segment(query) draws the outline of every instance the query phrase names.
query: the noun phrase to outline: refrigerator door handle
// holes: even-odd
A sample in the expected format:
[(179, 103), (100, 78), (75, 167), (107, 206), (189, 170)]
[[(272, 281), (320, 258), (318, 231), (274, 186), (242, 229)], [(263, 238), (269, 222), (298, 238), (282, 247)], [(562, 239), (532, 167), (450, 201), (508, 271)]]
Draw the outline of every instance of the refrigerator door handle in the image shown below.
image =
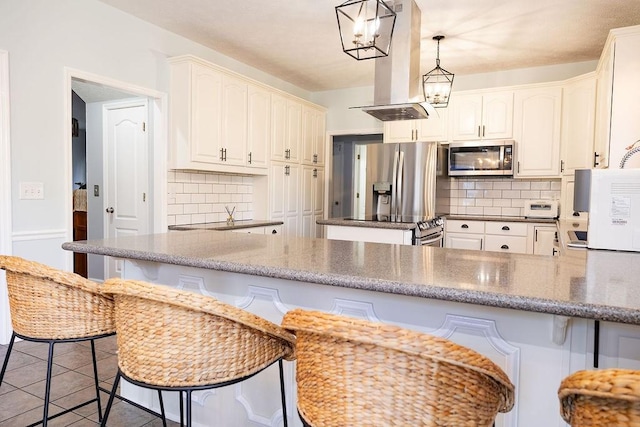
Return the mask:
[(399, 153), (397, 149), (395, 150), (393, 166), (392, 185), (391, 204), (390, 215), (396, 215), (397, 213), (398, 186), (397, 185), (398, 177)]
[(398, 216), (403, 212), (402, 207), (403, 182), (404, 168), (404, 158), (405, 154), (402, 150), (399, 153), (398, 171), (396, 176), (397, 184), (397, 190), (396, 197), (397, 195), (396, 208), (396, 216)]

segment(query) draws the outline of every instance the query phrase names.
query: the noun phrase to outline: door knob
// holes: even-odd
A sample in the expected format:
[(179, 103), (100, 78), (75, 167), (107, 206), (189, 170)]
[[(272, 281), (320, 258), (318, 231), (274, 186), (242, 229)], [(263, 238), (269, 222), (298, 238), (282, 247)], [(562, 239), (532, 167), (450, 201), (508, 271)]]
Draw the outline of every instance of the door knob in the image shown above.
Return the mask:
[(108, 213), (112, 213), (114, 212), (114, 208), (112, 207), (110, 207), (106, 209), (107, 214)]

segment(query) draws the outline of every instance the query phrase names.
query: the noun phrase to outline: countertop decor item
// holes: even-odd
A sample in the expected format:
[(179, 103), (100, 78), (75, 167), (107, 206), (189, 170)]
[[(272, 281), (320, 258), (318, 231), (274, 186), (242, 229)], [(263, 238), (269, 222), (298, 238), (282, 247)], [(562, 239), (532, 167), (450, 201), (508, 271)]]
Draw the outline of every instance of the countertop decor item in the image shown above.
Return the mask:
[(234, 220), (233, 215), (235, 211), (236, 207), (235, 206), (230, 210), (228, 206), (225, 206), (225, 209), (228, 215), (227, 220), (227, 225), (231, 226), (234, 224)]

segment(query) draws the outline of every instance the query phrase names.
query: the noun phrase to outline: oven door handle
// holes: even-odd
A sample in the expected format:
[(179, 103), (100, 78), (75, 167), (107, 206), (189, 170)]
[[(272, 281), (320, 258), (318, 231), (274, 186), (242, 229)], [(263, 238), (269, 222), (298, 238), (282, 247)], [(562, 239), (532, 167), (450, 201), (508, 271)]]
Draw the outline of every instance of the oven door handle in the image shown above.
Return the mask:
[(436, 235), (435, 236), (425, 240), (426, 239), (420, 238), (416, 239), (418, 247), (419, 246), (424, 245), (428, 245), (432, 243), (435, 243), (442, 239), (443, 237), (442, 233), (440, 233)]

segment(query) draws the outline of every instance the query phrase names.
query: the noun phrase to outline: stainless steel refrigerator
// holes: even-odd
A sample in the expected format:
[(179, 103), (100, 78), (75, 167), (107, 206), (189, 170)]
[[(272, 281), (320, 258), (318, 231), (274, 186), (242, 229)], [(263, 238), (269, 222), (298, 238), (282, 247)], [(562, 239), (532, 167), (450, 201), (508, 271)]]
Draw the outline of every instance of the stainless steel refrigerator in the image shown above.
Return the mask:
[(366, 175), (367, 201), (365, 205), (365, 214), (373, 219), (384, 221), (409, 222), (431, 219), (435, 217), (435, 204), (438, 144), (434, 142), (418, 142), (416, 143), (381, 144), (372, 144), (367, 146), (366, 159)]

